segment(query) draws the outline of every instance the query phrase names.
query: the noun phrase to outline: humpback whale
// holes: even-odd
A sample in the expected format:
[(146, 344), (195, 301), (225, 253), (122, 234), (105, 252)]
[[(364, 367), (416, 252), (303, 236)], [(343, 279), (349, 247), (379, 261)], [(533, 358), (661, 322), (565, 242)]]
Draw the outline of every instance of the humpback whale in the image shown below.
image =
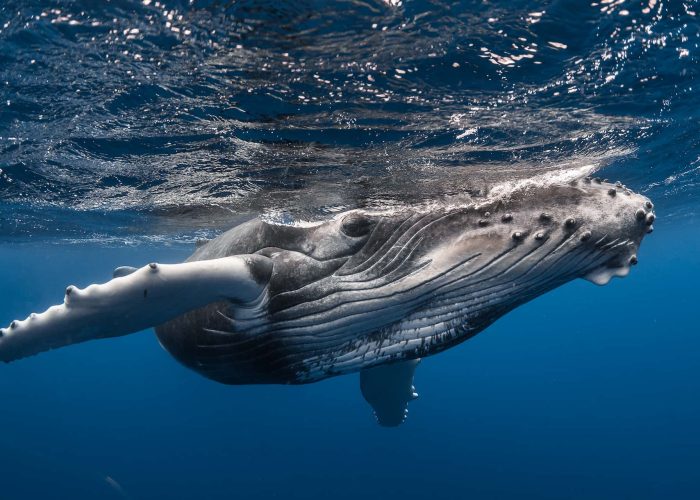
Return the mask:
[(252, 219), (199, 246), (185, 262), (176, 264), (152, 263), (142, 268), (118, 267), (110, 281), (81, 289), (69, 285), (61, 304), (0, 329), (0, 360), (9, 362), (44, 351), (88, 340), (119, 336), (154, 327), (161, 345), (182, 364), (208, 378), (226, 384), (302, 384), (360, 371), (360, 387), (381, 425), (396, 426), (404, 421), (408, 403), (417, 396), (412, 381), (419, 361), (465, 341), (514, 308), (573, 279), (584, 278), (602, 286), (615, 276), (625, 276), (636, 262), (642, 237), (652, 231), (655, 218), (652, 201), (620, 185), (587, 178), (566, 182), (524, 185), (503, 194), (460, 205), (441, 203), (386, 211), (352, 210), (315, 225), (283, 225)]

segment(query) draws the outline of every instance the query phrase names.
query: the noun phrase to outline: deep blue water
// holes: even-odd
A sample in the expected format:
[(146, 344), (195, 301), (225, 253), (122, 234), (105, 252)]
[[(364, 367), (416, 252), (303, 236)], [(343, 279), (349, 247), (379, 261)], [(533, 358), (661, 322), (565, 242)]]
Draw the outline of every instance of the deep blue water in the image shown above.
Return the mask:
[(161, 349), (151, 332), (74, 346), (0, 367), (0, 499), (92, 498), (369, 498), (612, 498), (700, 498), (700, 342), (696, 320), (700, 243), (700, 124), (699, 5), (695, 2), (377, 1), (25, 1), (2, 0), (0, 12), (0, 325), (60, 301), (65, 286), (106, 281), (115, 266), (180, 261), (191, 253), (195, 238), (213, 235), (257, 213), (273, 219), (320, 218), (344, 209), (413, 203), (467, 192), (475, 197), (503, 181), (592, 169), (652, 198), (658, 217), (656, 231), (641, 244), (640, 263), (628, 277), (598, 288), (579, 279), (513, 311), (474, 339), (421, 363), (415, 381), (421, 398), (411, 404), (408, 421), (396, 430), (378, 427), (360, 393), (357, 375), (299, 387), (226, 387), (183, 369)]

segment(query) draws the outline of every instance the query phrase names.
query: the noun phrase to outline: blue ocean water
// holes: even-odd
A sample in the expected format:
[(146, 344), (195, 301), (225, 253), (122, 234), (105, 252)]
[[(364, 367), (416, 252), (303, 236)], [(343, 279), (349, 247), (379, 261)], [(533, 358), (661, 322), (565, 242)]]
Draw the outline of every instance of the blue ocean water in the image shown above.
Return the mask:
[(115, 266), (184, 260), (198, 237), (210, 237), (254, 214), (280, 220), (322, 218), (348, 208), (391, 206), (468, 193), (478, 195), (500, 182), (565, 172), (596, 171), (652, 198), (657, 207), (656, 231), (642, 242), (639, 264), (628, 277), (601, 288), (577, 280), (519, 308), (470, 341), (421, 363), (415, 379), (420, 398), (411, 404), (408, 421), (396, 430), (379, 427), (361, 396), (357, 375), (299, 387), (217, 385), (181, 367), (164, 352), (150, 332), (58, 350), (0, 367), (0, 499), (69, 498), (479, 498), (698, 498), (700, 494), (700, 350), (695, 315), (699, 270), (700, 105), (698, 52), (700, 4), (688, 1), (294, 1), (2, 1), (0, 9), (0, 325), (60, 301), (66, 285), (104, 282)]

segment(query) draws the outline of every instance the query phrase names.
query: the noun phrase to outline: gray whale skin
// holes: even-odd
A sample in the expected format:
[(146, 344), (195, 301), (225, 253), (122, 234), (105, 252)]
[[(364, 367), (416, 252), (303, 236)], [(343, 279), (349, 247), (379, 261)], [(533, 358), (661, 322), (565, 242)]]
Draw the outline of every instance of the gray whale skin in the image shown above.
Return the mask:
[(81, 289), (68, 286), (63, 303), (0, 329), (0, 360), (8, 362), (43, 351), (87, 340), (123, 335), (154, 326), (162, 346), (184, 365), (213, 380), (227, 384), (299, 384), (359, 371), (362, 391), (381, 425), (394, 426), (404, 421), (408, 402), (416, 397), (412, 383), (418, 361), (471, 338), (513, 308), (580, 276), (601, 285), (615, 276), (625, 276), (637, 260), (638, 247), (654, 221), (653, 205), (648, 199), (621, 186), (586, 178), (568, 183), (526, 185), (499, 196), (463, 206), (440, 204), (382, 212), (352, 210), (321, 224), (305, 226), (279, 225), (253, 219), (200, 246), (184, 264), (150, 264), (140, 269), (119, 267), (110, 282)]

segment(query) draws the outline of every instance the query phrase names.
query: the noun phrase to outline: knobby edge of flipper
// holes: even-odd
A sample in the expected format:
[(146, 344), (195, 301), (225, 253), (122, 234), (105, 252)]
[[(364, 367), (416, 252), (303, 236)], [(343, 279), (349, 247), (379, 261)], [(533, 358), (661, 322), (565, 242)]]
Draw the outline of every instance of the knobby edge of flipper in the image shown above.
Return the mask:
[(42, 313), (33, 313), (25, 319), (12, 321), (8, 327), (0, 329), (0, 361), (10, 362), (56, 348), (96, 339), (122, 336), (156, 326), (189, 311), (220, 300), (229, 300), (235, 303), (253, 302), (264, 293), (272, 273), (272, 259), (258, 255), (238, 255), (228, 257), (175, 264), (150, 264), (117, 277), (103, 284), (94, 284), (82, 289), (72, 286), (66, 287), (63, 304), (52, 306)]

